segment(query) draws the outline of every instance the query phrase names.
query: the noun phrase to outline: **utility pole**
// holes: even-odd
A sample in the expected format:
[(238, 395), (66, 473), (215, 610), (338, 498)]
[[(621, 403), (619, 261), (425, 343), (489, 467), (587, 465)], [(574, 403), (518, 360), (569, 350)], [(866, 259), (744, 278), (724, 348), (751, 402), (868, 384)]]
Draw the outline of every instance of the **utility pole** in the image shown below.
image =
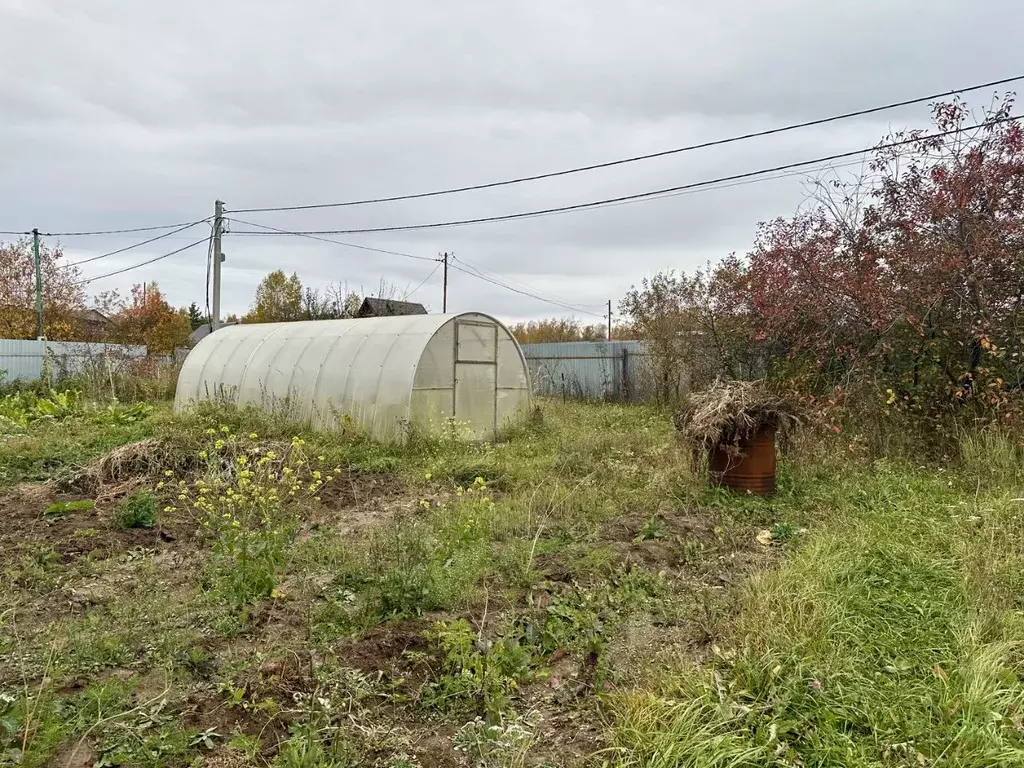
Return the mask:
[(607, 326), (607, 340), (610, 341), (612, 340), (612, 302), (609, 298), (608, 303)]
[(224, 203), (218, 199), (215, 203), (215, 213), (213, 225), (213, 289), (213, 302), (211, 324), (211, 332), (221, 328), (221, 266), (223, 258), (221, 236), (222, 236)]
[(447, 301), (448, 279), (448, 261), (449, 255), (446, 251), (443, 255), (443, 304), (442, 313), (447, 315)]
[(42, 276), (41, 269), (40, 244), (40, 237), (38, 227), (32, 230), (33, 237), (34, 253), (35, 283), (36, 329), (37, 333), (37, 339), (43, 339), (44, 333), (43, 302)]

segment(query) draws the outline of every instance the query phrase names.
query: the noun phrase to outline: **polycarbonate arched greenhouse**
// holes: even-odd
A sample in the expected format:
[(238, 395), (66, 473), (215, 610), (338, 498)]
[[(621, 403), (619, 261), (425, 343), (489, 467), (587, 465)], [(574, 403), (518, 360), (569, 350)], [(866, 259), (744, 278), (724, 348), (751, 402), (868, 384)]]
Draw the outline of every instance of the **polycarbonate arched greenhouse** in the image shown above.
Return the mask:
[(451, 315), (415, 315), (356, 319), (225, 326), (201, 340), (187, 357), (179, 375), (175, 401), (176, 412), (204, 400), (222, 399), (241, 405), (252, 404), (265, 409), (282, 408), (320, 428), (334, 429), (347, 417), (377, 440), (402, 441), (411, 428), (430, 435), (454, 427), (469, 439), (491, 440), (501, 426), (521, 418), (529, 408), (530, 386), (526, 363), (516, 340), (501, 322), (482, 313)]

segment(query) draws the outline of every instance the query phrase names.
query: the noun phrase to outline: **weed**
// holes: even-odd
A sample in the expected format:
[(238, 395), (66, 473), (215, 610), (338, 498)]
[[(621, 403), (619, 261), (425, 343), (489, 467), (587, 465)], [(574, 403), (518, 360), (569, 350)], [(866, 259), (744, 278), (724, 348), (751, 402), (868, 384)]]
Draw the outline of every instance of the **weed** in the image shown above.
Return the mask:
[(794, 523), (780, 522), (774, 524), (770, 530), (771, 540), (778, 542), (787, 542), (806, 530)]
[(68, 502), (57, 502), (48, 506), (43, 513), (44, 520), (48, 522), (56, 522), (65, 519), (70, 514), (77, 511), (89, 511), (95, 509), (95, 502), (91, 500), (80, 500)]
[[(304, 440), (295, 436), (285, 447), (271, 448), (260, 445), (258, 432), (238, 437), (226, 424), (218, 430), (208, 428), (206, 446), (197, 453), (202, 471), (202, 476), (191, 483), (181, 478), (174, 483), (172, 471), (167, 473), (169, 480), (160, 482), (156, 489), (173, 488), (179, 505), (198, 517), (201, 527), (213, 537), (213, 548), (208, 581), (210, 588), (236, 607), (272, 596), (283, 564), (286, 550), (298, 529), (299, 519), (294, 510), (295, 504), (319, 501), (321, 488), (333, 480), (333, 472), (324, 466), (324, 457), (311, 458), (306, 455)], [(175, 512), (175, 506), (168, 506), (164, 512)]]
[(484, 640), (475, 633), (465, 619), (437, 623), (428, 634), (428, 640), (435, 646), (440, 662), (439, 674), (421, 692), (421, 701), (424, 706), (444, 713), (467, 712), (485, 713), (492, 721), (510, 706), (512, 694), (529, 675), (531, 660), (529, 652), (521, 646), (514, 637), (500, 638), (493, 642)]
[(539, 713), (532, 711), (522, 716), (502, 716), (497, 723), (489, 724), (479, 717), (462, 726), (456, 733), (454, 740), (454, 748), (470, 757), (478, 768), (523, 768), (526, 758), (536, 739), (536, 733), (541, 720)]
[(646, 521), (638, 533), (635, 540), (639, 543), (650, 540), (662, 540), (666, 538), (667, 534), (667, 529), (664, 520), (659, 517), (653, 517)]
[(141, 489), (137, 489), (119, 503), (117, 511), (116, 520), (117, 526), (123, 530), (135, 528), (150, 528), (156, 524), (157, 512), (157, 500), (151, 491)]

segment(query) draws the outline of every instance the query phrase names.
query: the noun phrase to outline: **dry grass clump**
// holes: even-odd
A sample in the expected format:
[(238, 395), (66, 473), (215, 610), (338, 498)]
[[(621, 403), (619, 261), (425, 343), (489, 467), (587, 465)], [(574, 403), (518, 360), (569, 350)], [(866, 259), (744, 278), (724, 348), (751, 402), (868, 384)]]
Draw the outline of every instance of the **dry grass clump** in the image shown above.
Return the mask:
[(737, 443), (764, 429), (775, 430), (779, 439), (784, 440), (805, 421), (805, 413), (797, 404), (768, 390), (762, 381), (747, 381), (717, 380), (706, 390), (690, 395), (684, 407), (674, 415), (673, 421), (681, 437), (694, 445), (709, 449), (722, 444)]
[(179, 468), (186, 458), (167, 441), (155, 439), (146, 439), (117, 447), (102, 457), (77, 471), (69, 477), (63, 478), (56, 483), (64, 490), (72, 490), (88, 494), (98, 494), (104, 487), (121, 484), (134, 478), (156, 477), (169, 469)]

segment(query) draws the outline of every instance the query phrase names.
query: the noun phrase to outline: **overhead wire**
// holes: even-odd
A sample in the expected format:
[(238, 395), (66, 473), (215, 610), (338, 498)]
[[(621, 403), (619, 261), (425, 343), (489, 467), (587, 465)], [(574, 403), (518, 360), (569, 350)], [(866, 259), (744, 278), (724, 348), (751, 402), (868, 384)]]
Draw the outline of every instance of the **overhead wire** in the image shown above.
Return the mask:
[[(562, 298), (540, 295), (535, 288), (508, 276), (484, 269), (461, 256), (457, 257), (453, 255), (452, 260), (456, 259), (473, 272), (463, 269), (459, 270), (503, 288), (521, 293), (547, 303), (572, 311), (603, 317), (590, 312), (592, 308), (604, 307), (603, 303), (590, 305), (578, 304)], [(234, 219), (236, 223), (259, 227), (269, 230), (265, 232), (253, 232), (242, 230), (236, 230), (231, 234), (258, 235), (288, 235), (309, 236), (299, 232), (285, 230), (249, 221)], [(806, 169), (801, 171), (791, 171), (722, 185), (714, 188), (721, 189), (789, 177), (806, 173)], [(818, 170), (832, 170), (860, 164), (861, 160), (838, 164), (824, 165)], [(383, 251), (390, 254), (407, 256), (415, 258), (425, 258), (393, 251)], [(383, 249), (374, 249), (350, 243), (344, 243), (352, 247), (379, 251)], [(674, 193), (664, 197), (670, 197), (704, 190), (691, 190), (693, 191)], [(337, 242), (332, 240), (315, 236), (310, 237), (327, 242)], [(428, 281), (436, 272), (436, 267), (427, 278)], [(412, 291), (418, 291), (426, 281)]]
[(40, 232), (40, 236), (53, 237), (69, 237), (84, 236), (107, 235), (154, 231), (164, 229), (172, 229), (178, 227), (182, 227), (187, 228), (208, 219), (202, 219), (197, 222), (181, 222), (172, 224), (132, 228), (91, 231), (63, 232)]
[(217, 225), (211, 222), (211, 232), (208, 243), (206, 262), (205, 306), (207, 318), (211, 318), (212, 314), (210, 304), (211, 282), (211, 273), (213, 261), (214, 237), (214, 229)]
[(898, 147), (1018, 120), (1024, 118), (1024, 113), (987, 121), (970, 126), (936, 133), (918, 135), (898, 141), (877, 144), (869, 147), (722, 177), (633, 194), (574, 204), (501, 215), (418, 224), (346, 229), (292, 231), (288, 234), (308, 236), (375, 233), (434, 229), (517, 220), (598, 208), (608, 205), (654, 199), (676, 193), (734, 181), (738, 181), (853, 157), (876, 151)]
[(74, 282), (72, 285), (83, 285), (124, 273), (148, 265), (175, 255), (196, 246), (208, 240), (209, 236), (182, 247), (161, 255), (127, 267), (89, 278)]
[[(590, 305), (574, 302), (560, 297), (542, 294), (539, 290), (534, 287), (509, 277), (489, 270), (485, 270), (462, 257), (453, 257), (453, 261), (457, 261), (473, 272), (475, 276), (511, 290), (521, 289), (526, 295), (576, 311), (587, 314), (593, 314), (588, 311), (598, 307), (604, 307), (603, 303)], [(459, 270), (465, 272), (465, 268)]]
[(397, 256), (419, 260), (434, 261), (440, 261), (440, 259), (421, 256), (397, 251), (378, 248), (340, 241), (330, 238), (323, 237), (320, 233), (314, 233), (288, 230), (230, 217), (226, 219), (247, 226), (262, 228), (270, 231), (264, 232), (256, 232), (244, 230), (237, 230), (229, 233), (233, 235), (280, 235), (306, 237), (312, 239), (365, 251)]
[(205, 219), (193, 222), (168, 232), (133, 244), (107, 253), (102, 254), (65, 265), (66, 266), (78, 266), (119, 254), (172, 236), (203, 223), (209, 219)]
[[(433, 258), (339, 241), (317, 235), (310, 235), (302, 232), (292, 231), (230, 217), (229, 220), (242, 225), (260, 227), (271, 231), (267, 233), (250, 232), (235, 230), (230, 234), (249, 234), (253, 235), (268, 234), (290, 235), (307, 237), (312, 239), (367, 251), (376, 252), (416, 259), (439, 262), (435, 268), (420, 285), (412, 291), (409, 295), (419, 290), (436, 272), (440, 265), (441, 259)], [(522, 295), (528, 296), (573, 311), (590, 314), (585, 310), (565, 302), (552, 300), (529, 292), (521, 290), (481, 274), (477, 274), (467, 269), (462, 269), (450, 261), (449, 266), (469, 275)]]
[(589, 312), (565, 303), (545, 298), (536, 294), (518, 289), (499, 281), (494, 280), (483, 275), (461, 267), (457, 264), (449, 263), (450, 268), (513, 292), (522, 295), (575, 312), (578, 312), (601, 318), (605, 316)]
[(792, 131), (928, 102), (946, 97), (1004, 85), (1024, 79), (1024, 74), (990, 81), (984, 83), (829, 116), (787, 125), (688, 145), (609, 161), (491, 182), (468, 185), (424, 192), (353, 200), (329, 203), (243, 208), (233, 211), (237, 213), (291, 211), (357, 206), (426, 198), (487, 189), (564, 176), (674, 155)]
[(439, 262), (430, 272), (418, 286), (407, 293), (406, 298), (411, 296), (422, 288), (437, 272), (440, 269), (441, 265)]

